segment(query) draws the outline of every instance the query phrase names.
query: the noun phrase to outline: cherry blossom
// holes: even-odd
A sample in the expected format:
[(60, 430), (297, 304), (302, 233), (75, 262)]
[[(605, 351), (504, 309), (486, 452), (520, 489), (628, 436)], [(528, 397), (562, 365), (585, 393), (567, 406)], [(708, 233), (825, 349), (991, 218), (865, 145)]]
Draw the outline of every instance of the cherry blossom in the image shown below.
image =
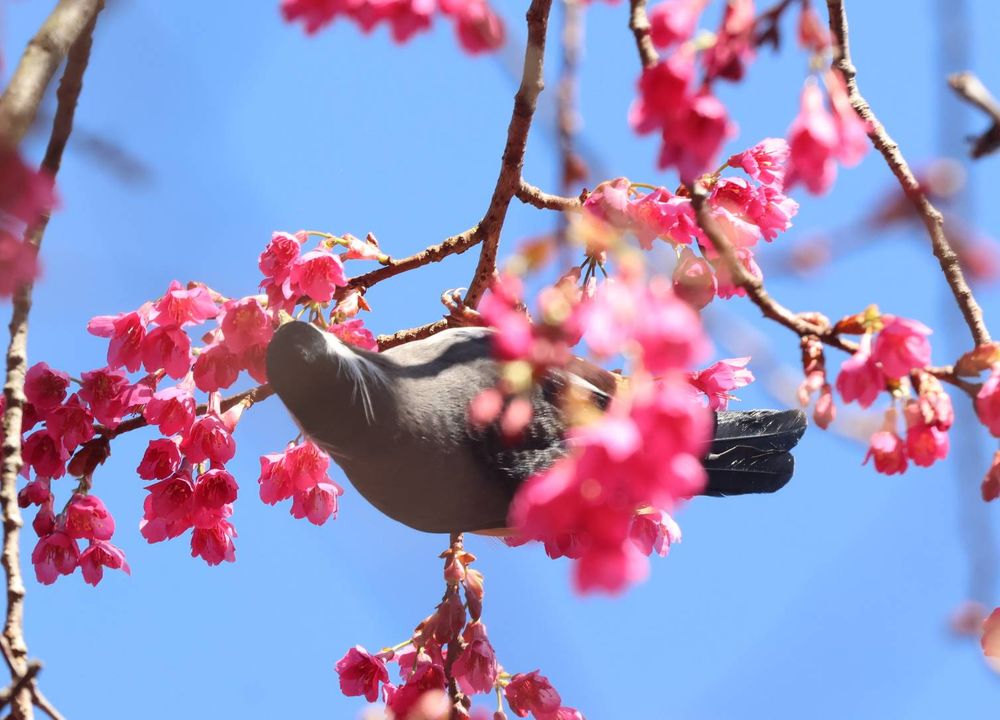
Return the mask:
[(388, 683), (389, 677), (384, 660), (378, 655), (372, 655), (363, 647), (359, 645), (350, 649), (336, 664), (336, 671), (339, 677), (341, 690), (345, 696), (358, 696), (362, 695), (370, 702), (375, 702), (379, 696), (380, 684)]

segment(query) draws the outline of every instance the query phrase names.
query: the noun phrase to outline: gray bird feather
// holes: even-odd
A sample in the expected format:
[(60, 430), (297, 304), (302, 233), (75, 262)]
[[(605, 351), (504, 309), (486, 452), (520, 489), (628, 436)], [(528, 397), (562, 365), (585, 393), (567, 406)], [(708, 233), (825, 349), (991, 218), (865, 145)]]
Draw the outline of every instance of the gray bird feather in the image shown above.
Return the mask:
[[(514, 444), (505, 441), (496, 425), (477, 430), (468, 423), (468, 407), (477, 393), (496, 384), (499, 368), (491, 353), (491, 330), (484, 328), (456, 328), (376, 354), (351, 347), (310, 324), (292, 321), (278, 329), (267, 352), (268, 379), (302, 430), (336, 460), (357, 490), (385, 515), (416, 529), (429, 532), (480, 531), (506, 527), (509, 504), (521, 482), (550, 465), (565, 453), (563, 422), (556, 398), (567, 381), (584, 386), (598, 406), (605, 406), (611, 395), (572, 372), (554, 372), (533, 390), (533, 418), (521, 440)], [(788, 451), (802, 434), (805, 424), (803, 413), (759, 411), (754, 417), (739, 421), (740, 413), (722, 413), (717, 421), (717, 439), (705, 461), (711, 478), (718, 471), (722, 484), (706, 493), (724, 495), (746, 492), (772, 492), (786, 483), (793, 467)]]

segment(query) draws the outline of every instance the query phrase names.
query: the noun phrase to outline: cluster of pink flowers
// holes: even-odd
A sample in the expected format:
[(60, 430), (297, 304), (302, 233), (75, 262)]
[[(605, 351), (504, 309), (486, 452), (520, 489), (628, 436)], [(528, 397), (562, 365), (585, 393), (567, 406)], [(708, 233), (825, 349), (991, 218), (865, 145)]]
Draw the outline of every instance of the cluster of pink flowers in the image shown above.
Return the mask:
[(38, 273), (37, 251), (22, 238), (25, 229), (35, 224), (43, 213), (51, 210), (56, 202), (53, 179), (47, 173), (30, 168), (16, 151), (8, 149), (0, 151), (0, 297), (10, 297), (21, 284), (34, 280)]
[[(343, 261), (354, 258), (383, 259), (374, 240), (324, 235), (316, 250), (302, 252), (307, 233), (275, 233), (259, 259), (264, 295), (229, 299), (203, 285), (171, 283), (162, 297), (130, 312), (92, 318), (87, 328), (92, 334), (108, 339), (107, 366), (83, 373), (78, 381), (40, 362), (27, 371), (23, 446), (24, 474), (31, 480), (20, 493), (21, 504), (39, 506), (33, 525), (40, 538), (32, 557), (39, 579), (46, 583), (81, 566), (86, 582), (98, 583), (104, 567), (127, 569), (122, 552), (108, 543), (114, 523), (103, 504), (90, 492), (94, 471), (110, 453), (110, 442), (129, 418), (157, 428), (160, 435), (150, 441), (136, 471), (141, 479), (150, 480), (139, 531), (148, 542), (160, 542), (191, 530), (191, 552), (211, 565), (235, 560), (235, 530), (230, 520), (240, 485), (225, 467), (237, 452), (233, 434), (247, 402), (223, 403), (219, 392), (233, 386), (244, 372), (259, 383), (266, 383), (265, 355), (268, 342), (285, 313), (302, 303), (312, 312), (313, 320), (348, 341), (371, 349), (377, 344), (356, 314), (366, 305), (357, 292), (347, 292)], [(266, 503), (292, 498), (291, 514), (320, 525), (335, 514), (341, 489), (325, 476), (330, 459), (309, 441), (261, 458), (260, 495)], [(56, 514), (51, 482), (67, 474), (81, 479), (64, 511)], [(81, 553), (75, 541), (87, 539), (91, 545)], [(197, 392), (206, 393), (206, 403), (198, 405)], [(146, 373), (132, 380), (129, 373)], [(70, 394), (73, 382), (80, 387)]]
[(365, 33), (370, 32), (380, 24), (387, 24), (395, 41), (402, 44), (418, 33), (430, 29), (435, 15), (443, 15), (453, 22), (456, 35), (461, 47), (470, 54), (492, 51), (502, 46), (505, 38), (504, 24), (486, 0), (281, 0), (281, 11), (287, 22), (301, 21), (309, 34), (314, 33), (339, 17), (351, 18)]
[[(583, 207), (593, 216), (615, 228), (634, 233), (643, 249), (650, 249), (655, 239), (661, 238), (679, 250), (673, 281), (676, 294), (696, 308), (703, 308), (717, 295), (723, 298), (745, 295), (745, 291), (734, 283), (731, 272), (697, 224), (691, 199), (684, 189), (675, 194), (662, 187), (643, 194), (625, 177), (600, 183), (586, 200)], [(754, 255), (754, 248), (761, 239), (771, 241), (791, 226), (799, 205), (783, 193), (788, 147), (784, 140), (770, 138), (728, 159), (727, 166), (744, 170), (750, 178), (713, 176), (707, 179), (711, 186), (709, 201), (712, 217), (733, 246), (739, 260), (752, 275), (762, 277)]]
[(517, 492), (510, 515), (522, 538), (543, 541), (550, 556), (565, 555), (574, 559), (574, 584), (579, 591), (617, 592), (645, 576), (648, 564), (644, 556), (654, 549), (663, 553), (678, 535), (668, 514), (678, 502), (699, 492), (706, 481), (700, 462), (712, 425), (706, 408), (697, 402), (686, 371), (707, 348), (695, 311), (676, 298), (668, 282), (625, 274), (603, 284), (582, 308), (584, 339), (595, 354), (602, 357), (625, 355), (633, 364), (629, 390), (620, 389), (603, 416), (573, 428), (568, 435), (570, 453), (547, 470), (529, 479)]
[[(928, 466), (946, 457), (949, 449), (948, 431), (955, 420), (950, 397), (936, 378), (925, 371), (931, 360), (930, 329), (920, 322), (888, 314), (882, 314), (873, 306), (860, 315), (847, 319), (846, 332), (852, 330), (863, 333), (858, 351), (842, 365), (835, 385), (844, 402), (857, 402), (862, 407), (870, 407), (883, 391), (893, 391), (903, 399), (900, 413), (894, 402), (885, 415), (883, 426), (872, 435), (865, 461), (872, 460), (878, 473), (892, 474), (905, 472), (910, 461), (919, 466)], [(897, 429), (901, 414), (905, 424), (905, 432), (901, 435)]]
[(829, 103), (829, 110), (824, 103), (824, 96), (819, 83), (812, 77), (807, 78), (801, 94), (800, 111), (788, 131), (790, 153), (787, 178), (789, 187), (801, 182), (813, 195), (827, 192), (836, 179), (838, 162), (848, 168), (859, 163), (868, 150), (867, 125), (856, 113), (849, 101), (845, 81), (839, 71), (827, 70), (821, 76)]
[[(452, 714), (447, 692), (446, 662), (450, 653), (456, 653), (450, 672), (465, 697), (502, 691), (510, 710), (519, 718), (531, 714), (538, 720), (585, 720), (579, 711), (562, 705), (560, 694), (539, 671), (508, 675), (500, 664), (482, 619), (483, 576), (468, 566), (476, 559), (469, 553), (449, 550), (445, 554), (446, 595), (434, 613), (421, 622), (406, 642), (375, 654), (360, 646), (352, 647), (335, 665), (343, 695), (351, 697), (364, 696), (368, 702), (385, 701), (388, 716), (397, 719), (447, 720)], [(470, 717), (506, 718), (501, 709), (493, 715), (477, 707)], [(398, 665), (399, 683), (392, 682), (388, 666), (391, 662)], [(460, 589), (466, 597), (463, 605)]]

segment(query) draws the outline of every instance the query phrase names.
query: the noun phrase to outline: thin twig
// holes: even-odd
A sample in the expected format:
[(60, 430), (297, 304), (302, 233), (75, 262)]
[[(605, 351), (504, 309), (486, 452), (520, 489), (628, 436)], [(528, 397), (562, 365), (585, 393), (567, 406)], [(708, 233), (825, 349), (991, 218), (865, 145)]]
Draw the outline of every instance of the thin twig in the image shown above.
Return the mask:
[[(448, 685), (448, 691), (451, 702), (450, 720), (457, 720), (468, 717), (465, 698), (453, 673), (453, 666), (463, 649), (461, 639), (461, 628), (457, 626), (448, 642), (444, 668), (444, 672)], [(452, 532), (450, 536), (450, 544), (449, 549), (445, 554), (447, 567), (449, 562), (459, 562), (458, 558), (463, 552), (463, 534)], [(457, 582), (447, 585), (442, 605), (447, 603), (450, 595), (459, 593), (459, 587)]]
[(34, 704), (53, 720), (66, 720), (64, 716), (57, 710), (51, 702), (38, 688), (36, 683), (32, 683), (32, 689)]
[(478, 243), (481, 236), (480, 230), (478, 226), (448, 238), (442, 242), (428, 247), (418, 253), (399, 259), (391, 258), (381, 267), (350, 279), (348, 283), (348, 288), (364, 290), (387, 279), (433, 262), (439, 262), (450, 255), (463, 253)]
[(538, 97), (544, 88), (543, 69), (547, 26), (552, 0), (532, 0), (526, 14), (527, 38), (521, 83), (516, 95), (498, 180), (488, 208), (476, 231), (483, 241), (476, 270), (464, 302), (474, 308), (492, 279), (496, 269), (496, 260), (501, 230), (510, 202), (520, 187), (526, 144)]
[(629, 26), (633, 33), (642, 66), (646, 68), (653, 66), (659, 61), (659, 56), (651, 39), (651, 28), (646, 11), (646, 0), (630, 0), (630, 17)]
[[(829, 327), (820, 326), (793, 312), (770, 296), (760, 279), (748, 272), (736, 255), (734, 248), (713, 218), (707, 201), (708, 193), (704, 186), (698, 182), (692, 190), (692, 203), (695, 210), (697, 223), (730, 271), (734, 284), (743, 289), (748, 297), (761, 311), (764, 316), (781, 324), (801, 337), (814, 336), (827, 345), (852, 354), (856, 353), (859, 348), (857, 344), (832, 331)], [(931, 375), (960, 389), (970, 396), (975, 396), (981, 386), (967, 381), (956, 375), (953, 366), (923, 368)]]
[(384, 350), (418, 340), (430, 337), (453, 326), (447, 317), (418, 327), (398, 331), (389, 335), (378, 335), (377, 340), (380, 350)]
[(586, 192), (582, 193), (581, 197), (573, 198), (560, 196), (547, 193), (521, 179), (516, 195), (520, 201), (540, 209), (554, 210), (563, 212), (580, 209), (586, 197)]
[(70, 49), (86, 30), (103, 6), (103, 0), (61, 0), (41, 28), (29, 42), (8, 85), (0, 99), (0, 141), (8, 147), (17, 146), (33, 123), (44, 94), (61, 63)]
[[(560, 192), (570, 192), (582, 182), (587, 181), (588, 168), (576, 149), (576, 137), (581, 123), (578, 105), (578, 92), (580, 69), (582, 59), (585, 29), (586, 9), (584, 0), (563, 0), (562, 55), (562, 65), (558, 82), (556, 120), (559, 155), (559, 167), (561, 175)], [(566, 218), (560, 218), (560, 238), (565, 234)]]
[(1000, 148), (1000, 105), (978, 77), (970, 72), (966, 71), (949, 75), (948, 82), (951, 88), (962, 98), (988, 115), (992, 121), (990, 127), (979, 135), (971, 138), (972, 146), (970, 153), (972, 158), (977, 159), (994, 152)]
[[(92, 2), (68, 2), (64, 0), (57, 7), (26, 51), (7, 91), (0, 100), (0, 125), (9, 137), (19, 137), (32, 121), (37, 105), (32, 109), (30, 99), (36, 92), (39, 99), (54, 71), (49, 67), (57, 53), (56, 65), (67, 49), (58, 43), (65, 43), (70, 53), (57, 95), (57, 109), (42, 168), (54, 177), (59, 169), (63, 152), (71, 132), (82, 81), (89, 59), (97, 15), (103, 7), (103, 0)], [(31, 309), (33, 283), (21, 285), (14, 295), (4, 392), (6, 400), (3, 422), (4, 433), (2, 471), (0, 475), (0, 503), (2, 507), (4, 532), (2, 558), (7, 590), (7, 606), (3, 633), (14, 674), (22, 677), (28, 670), (27, 649), (24, 637), (23, 620), (25, 590), (19, 561), (19, 533), (22, 521), (17, 502), (17, 477), (23, 463), (21, 452), (22, 415), (25, 400), (23, 388), (27, 362), (28, 317)], [(32, 692), (21, 690), (12, 698), (12, 716), (17, 720), (27, 720), (33, 717)], [(24, 239), (38, 252), (51, 214), (46, 211)], [(39, 89), (34, 86), (42, 77), (45, 84)]]
[(920, 215), (930, 237), (932, 248), (970, 331), (976, 346), (990, 342), (991, 338), (983, 320), (981, 309), (966, 281), (957, 257), (944, 232), (942, 215), (930, 202), (908, 165), (897, 144), (890, 136), (859, 91), (856, 79), (856, 69), (851, 60), (846, 12), (843, 0), (827, 0), (830, 26), (834, 39), (836, 50), (832, 68), (840, 71), (845, 79), (851, 104), (860, 117), (868, 123), (868, 135), (876, 149), (881, 153), (906, 194)]

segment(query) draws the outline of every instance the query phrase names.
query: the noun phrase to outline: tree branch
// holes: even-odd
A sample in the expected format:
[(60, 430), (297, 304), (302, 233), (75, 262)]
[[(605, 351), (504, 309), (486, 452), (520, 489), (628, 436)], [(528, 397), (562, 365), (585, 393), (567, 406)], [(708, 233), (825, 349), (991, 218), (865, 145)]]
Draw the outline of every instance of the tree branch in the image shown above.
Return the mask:
[(841, 72), (846, 82), (851, 104), (860, 117), (869, 124), (868, 135), (876, 149), (881, 153), (907, 196), (921, 217), (930, 237), (932, 248), (969, 329), (976, 346), (990, 342), (991, 338), (983, 320), (981, 309), (966, 281), (957, 257), (944, 232), (942, 215), (930, 202), (908, 165), (897, 144), (890, 136), (858, 89), (856, 78), (856, 69), (851, 60), (846, 13), (843, 0), (827, 0), (830, 27), (834, 37), (836, 52), (832, 67)]
[(651, 28), (646, 11), (646, 0), (630, 0), (630, 17), (629, 26), (633, 33), (642, 66), (646, 68), (653, 66), (659, 61), (659, 55), (653, 44), (651, 36)]
[(961, 98), (979, 109), (990, 117), (992, 123), (988, 129), (979, 135), (971, 138), (972, 146), (970, 154), (973, 159), (977, 159), (994, 152), (1000, 148), (1000, 105), (990, 92), (973, 73), (967, 71), (950, 75), (948, 79), (949, 84)]
[[(103, 0), (76, 2), (64, 0), (57, 7), (25, 52), (9, 87), (0, 100), (0, 131), (7, 140), (19, 140), (32, 121), (42, 94), (62, 56), (68, 48), (69, 56), (57, 96), (58, 104), (51, 135), (41, 168), (54, 176), (59, 169), (63, 152), (71, 132), (77, 103), (90, 54), (97, 15), (103, 7)], [(27, 652), (23, 629), (23, 615), (25, 590), (19, 561), (19, 531), (23, 524), (17, 501), (17, 477), (23, 463), (21, 452), (22, 415), (25, 400), (23, 388), (27, 362), (27, 333), (33, 286), (28, 282), (16, 291), (13, 302), (4, 391), (6, 403), (3, 419), (4, 440), (2, 468), (0, 472), (0, 506), (3, 512), (3, 532), (2, 560), (7, 588), (7, 605), (3, 634), (14, 674), (21, 677), (28, 671)], [(20, 688), (12, 698), (12, 716), (17, 720), (28, 720), (33, 716), (31, 692)], [(38, 252), (50, 217), (47, 211), (24, 239)]]
[(519, 187), (515, 196), (522, 202), (540, 209), (554, 210), (563, 212), (580, 209), (587, 195), (586, 190), (577, 198), (564, 197), (547, 193), (521, 179)]
[(521, 83), (516, 94), (499, 176), (489, 207), (475, 232), (483, 241), (477, 269), (464, 300), (467, 305), (475, 307), (495, 273), (500, 234), (509, 204), (519, 189), (527, 140), (538, 97), (544, 88), (543, 68), (547, 26), (552, 0), (532, 0), (526, 15), (528, 34)]
[(9, 147), (17, 147), (34, 121), (45, 91), (70, 48), (87, 30), (102, 7), (104, 0), (61, 0), (38, 32), (28, 44), (8, 85), (0, 99), (0, 140)]

